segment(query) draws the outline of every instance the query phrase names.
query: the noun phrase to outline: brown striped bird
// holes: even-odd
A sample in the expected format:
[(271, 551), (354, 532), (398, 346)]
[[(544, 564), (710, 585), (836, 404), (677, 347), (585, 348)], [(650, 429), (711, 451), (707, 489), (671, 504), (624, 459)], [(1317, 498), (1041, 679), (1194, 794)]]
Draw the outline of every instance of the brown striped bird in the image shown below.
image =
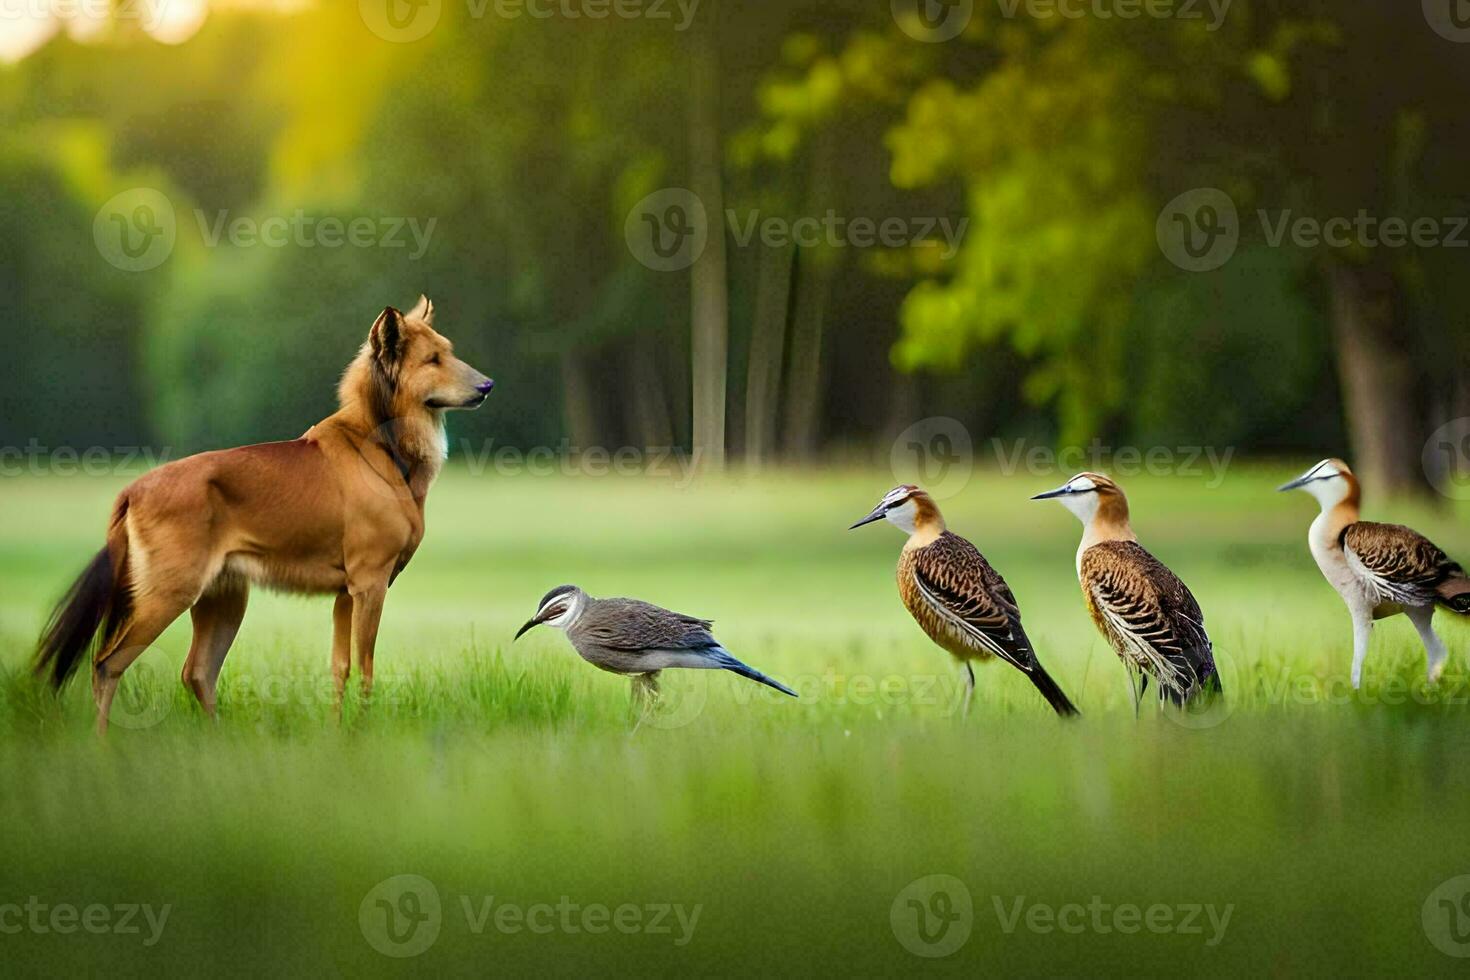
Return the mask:
[(1078, 715), (1078, 711), (1038, 661), (1032, 645), (1023, 628), (1018, 604), (1009, 586), (972, 543), (948, 530), (934, 499), (915, 485), (902, 485), (888, 492), (868, 515), (853, 525), (851, 530), (884, 519), (908, 534), (897, 568), (898, 591), (907, 609), (931, 640), (953, 655), (965, 667), (966, 685), (963, 710), (967, 716), (976, 684), (971, 662), (1000, 658), (1022, 672), (1060, 716)]
[(1438, 546), (1406, 526), (1360, 521), (1361, 487), (1346, 463), (1336, 458), (1323, 460), (1296, 479), (1278, 488), (1282, 491), (1300, 489), (1314, 497), (1321, 508), (1308, 531), (1309, 549), (1325, 578), (1339, 592), (1348, 607), (1353, 624), (1354, 648), (1351, 679), (1354, 689), (1359, 688), (1374, 621), (1403, 612), (1413, 623), (1425, 647), (1427, 678), (1432, 684), (1440, 678), (1447, 656), (1446, 647), (1433, 628), (1432, 619), (1437, 605), (1460, 614), (1470, 614), (1470, 576)]
[(1181, 706), (1198, 696), (1220, 693), (1221, 685), (1199, 605), (1182, 580), (1140, 545), (1132, 528), (1127, 500), (1121, 488), (1107, 476), (1083, 472), (1055, 490), (1036, 495), (1033, 500), (1056, 499), (1081, 520), (1084, 529), (1076, 560), (1079, 580), (1090, 615), (1127, 670), (1137, 714), (1150, 677), (1155, 681), (1159, 698)]

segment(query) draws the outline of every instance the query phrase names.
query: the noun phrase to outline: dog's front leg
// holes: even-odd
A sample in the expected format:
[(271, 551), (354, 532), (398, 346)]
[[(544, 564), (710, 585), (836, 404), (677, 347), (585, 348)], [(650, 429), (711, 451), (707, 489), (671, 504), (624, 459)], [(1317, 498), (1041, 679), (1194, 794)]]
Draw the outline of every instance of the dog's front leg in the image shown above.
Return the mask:
[(334, 711), (340, 722), (345, 688), (350, 673), (354, 602), (350, 594), (342, 591), (336, 598), (333, 613), (333, 623), (332, 670), (335, 692)]
[(365, 703), (370, 699), (373, 685), (373, 671), (375, 647), (387, 586), (386, 579), (381, 583), (361, 591), (354, 592), (352, 596), (352, 620), (354, 640), (358, 655), (362, 694)]

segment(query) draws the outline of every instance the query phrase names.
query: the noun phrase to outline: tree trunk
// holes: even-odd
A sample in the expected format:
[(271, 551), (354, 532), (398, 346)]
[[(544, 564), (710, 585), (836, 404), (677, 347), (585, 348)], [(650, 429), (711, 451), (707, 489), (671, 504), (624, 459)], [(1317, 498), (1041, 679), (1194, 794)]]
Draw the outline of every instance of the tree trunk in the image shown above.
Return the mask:
[(630, 349), (628, 372), (632, 385), (629, 400), (629, 431), (635, 434), (643, 449), (665, 449), (673, 446), (673, 437), (663, 379), (659, 369), (656, 340), (648, 331), (638, 333)]
[(798, 251), (795, 273), (796, 281), (792, 331), (791, 368), (788, 375), (784, 445), (786, 455), (797, 460), (808, 460), (815, 454), (819, 435), (823, 388), (822, 383), (822, 351), (825, 313), (830, 293), (830, 278), (811, 253)]
[(595, 408), (596, 400), (591, 375), (583, 355), (567, 351), (561, 355), (561, 368), (565, 415), (568, 434), (573, 448), (579, 450), (595, 445), (598, 437), (597, 414)]
[(1338, 366), (1354, 457), (1350, 464), (1371, 493), (1386, 495), (1425, 495), (1429, 489), (1420, 461), (1426, 433), (1422, 426), (1421, 397), (1423, 393), (1415, 366), (1415, 350), (1398, 284), (1389, 270), (1334, 261), (1329, 267)]
[(794, 256), (792, 247), (762, 248), (759, 257), (758, 284), (746, 387), (744, 455), (747, 469), (758, 469), (772, 456), (776, 443), (778, 412)]
[(709, 228), (707, 247), (691, 269), (692, 444), (701, 469), (707, 472), (723, 471), (725, 458), (726, 400), (728, 348), (728, 289), (725, 244), (717, 54), (707, 29), (699, 29), (691, 40), (690, 135), (691, 189), (705, 207)]

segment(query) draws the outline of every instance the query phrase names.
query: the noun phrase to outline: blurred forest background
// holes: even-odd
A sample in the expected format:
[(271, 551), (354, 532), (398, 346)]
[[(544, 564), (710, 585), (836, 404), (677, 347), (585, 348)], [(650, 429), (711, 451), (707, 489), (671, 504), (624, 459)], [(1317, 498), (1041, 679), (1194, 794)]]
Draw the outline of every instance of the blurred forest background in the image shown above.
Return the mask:
[[(501, 382), (488, 409), (453, 421), (454, 434), (514, 446), (698, 446), (755, 464), (886, 455), (894, 434), (923, 416), (952, 415), (977, 434), (1062, 443), (1237, 446), (1242, 454), (1348, 454), (1376, 486), (1410, 493), (1427, 485), (1420, 451), (1436, 426), (1470, 412), (1470, 249), (1449, 247), (1307, 248), (1270, 242), (1256, 209), (1315, 217), (1470, 215), (1470, 47), (1435, 31), (1417, 3), (1236, 0), (1218, 22), (1202, 2), (1200, 19), (1030, 16), (1026, 3), (976, 2), (962, 34), (938, 44), (921, 41), (888, 0), (702, 0), (688, 25), (672, 1), (663, 18), (505, 16), (493, 1), (427, 0), (438, 21), (421, 39), (397, 42), (371, 29), (373, 2), (401, 20), (425, 5), (396, 0), (130, 0), (126, 3), (0, 0), (0, 313), (7, 343), (0, 365), (0, 446), (168, 446), (174, 453), (296, 435), (334, 407), (333, 382), (383, 304), (406, 306), (425, 291), (465, 357)], [(740, 240), (719, 216), (728, 208), (742, 227), (751, 215), (969, 220), (959, 247), (773, 247)], [(434, 222), (427, 249), (395, 248), (210, 243), (199, 220), (297, 214)], [(623, 235), (633, 205), (663, 187), (693, 188), (720, 229), (694, 268), (663, 273), (638, 262)], [(1164, 203), (1196, 187), (1222, 188), (1240, 208), (1240, 247), (1223, 268), (1195, 274), (1170, 263), (1155, 234)], [(177, 214), (177, 241), (166, 262), (143, 273), (114, 268), (93, 243), (94, 220), (105, 201), (136, 186), (161, 190)], [(956, 7), (922, 0), (915, 16)]]

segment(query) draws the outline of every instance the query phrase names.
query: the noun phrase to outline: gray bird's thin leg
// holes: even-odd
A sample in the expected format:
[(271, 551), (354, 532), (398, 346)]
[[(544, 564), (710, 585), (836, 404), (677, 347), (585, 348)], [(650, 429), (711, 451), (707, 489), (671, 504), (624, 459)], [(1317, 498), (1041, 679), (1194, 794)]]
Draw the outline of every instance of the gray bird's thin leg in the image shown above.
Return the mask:
[(1354, 610), (1352, 614), (1354, 637), (1354, 653), (1351, 678), (1354, 691), (1360, 689), (1362, 669), (1367, 654), (1374, 625), (1371, 611), (1365, 610), (1361, 612)]
[(962, 717), (968, 718), (975, 687), (975, 679), (972, 666), (967, 660), (963, 663), (966, 673), (966, 686), (963, 703), (963, 713)]
[(1130, 662), (1126, 668), (1130, 683), (1130, 690), (1135, 710), (1135, 720), (1139, 719), (1141, 715), (1141, 703), (1143, 692), (1143, 680), (1141, 668), (1135, 663)]
[(1433, 605), (1428, 607), (1406, 608), (1405, 612), (1414, 625), (1420, 636), (1426, 651), (1427, 662), (1426, 666), (1428, 683), (1433, 684), (1438, 682), (1443, 671), (1448, 651), (1442, 640), (1433, 629), (1432, 620), (1435, 612)]

